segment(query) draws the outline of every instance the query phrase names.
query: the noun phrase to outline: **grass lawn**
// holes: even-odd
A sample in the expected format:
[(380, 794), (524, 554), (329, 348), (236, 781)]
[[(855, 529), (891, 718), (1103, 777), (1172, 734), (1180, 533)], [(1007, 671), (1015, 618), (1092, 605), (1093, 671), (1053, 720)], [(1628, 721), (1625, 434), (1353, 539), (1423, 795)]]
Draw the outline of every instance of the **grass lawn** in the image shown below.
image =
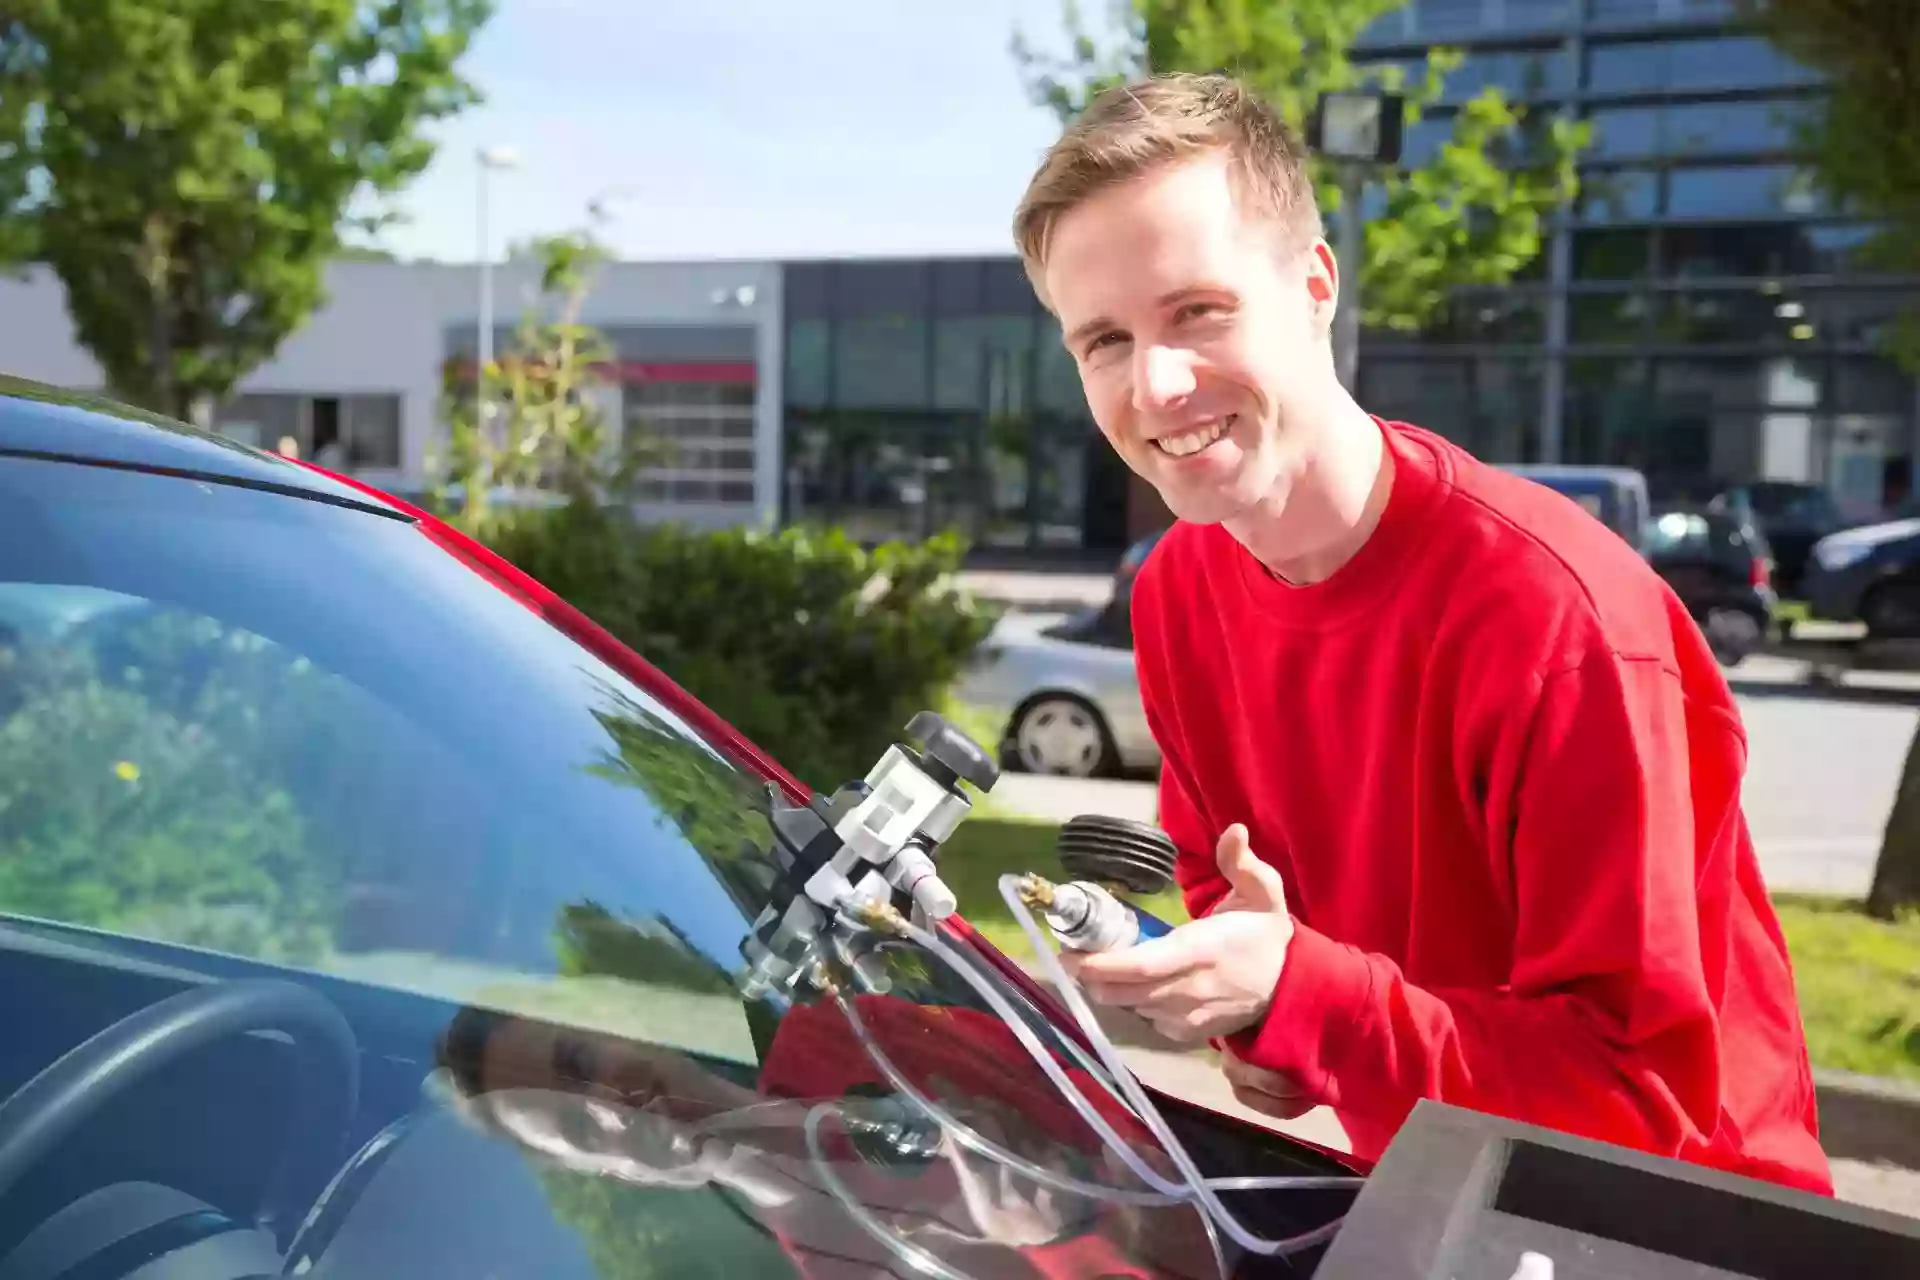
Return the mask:
[[(1920, 915), (1892, 925), (1868, 918), (1848, 902), (1783, 894), (1776, 902), (1793, 959), (1801, 1008), (1814, 1066), (1920, 1081)], [(990, 800), (961, 826), (940, 854), (943, 876), (956, 891), (967, 919), (1011, 957), (1022, 961), (1031, 954), (1029, 944), (1004, 907), (995, 883), (1000, 874), (1032, 870), (1056, 879), (1065, 877), (1053, 853), (1056, 825), (996, 813)], [(1187, 918), (1176, 890), (1169, 890), (1141, 900), (1149, 912), (1176, 923)]]
[(1920, 914), (1889, 924), (1865, 916), (1854, 904), (1834, 899), (1781, 894), (1775, 901), (1793, 960), (1801, 1010), (1814, 1066), (1920, 1081)]
[[(1023, 961), (1032, 955), (1030, 943), (1005, 907), (996, 883), (1001, 874), (1032, 871), (1059, 882), (1067, 878), (1053, 851), (1058, 827), (1053, 823), (1010, 816), (996, 811), (990, 798), (961, 825), (939, 854), (942, 876), (957, 895), (965, 918), (1012, 958)], [(1160, 893), (1134, 899), (1156, 916), (1174, 923), (1187, 918), (1178, 890), (1170, 888)]]

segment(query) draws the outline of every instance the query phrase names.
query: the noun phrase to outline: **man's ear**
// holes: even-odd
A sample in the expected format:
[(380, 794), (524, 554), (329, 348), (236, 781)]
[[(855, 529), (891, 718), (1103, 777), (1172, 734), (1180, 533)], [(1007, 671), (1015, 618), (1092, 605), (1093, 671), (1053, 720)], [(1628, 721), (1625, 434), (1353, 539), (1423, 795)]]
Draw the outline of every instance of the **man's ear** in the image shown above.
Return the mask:
[(1330, 244), (1323, 238), (1316, 238), (1305, 256), (1306, 285), (1317, 325), (1324, 331), (1330, 331), (1339, 300), (1340, 265)]

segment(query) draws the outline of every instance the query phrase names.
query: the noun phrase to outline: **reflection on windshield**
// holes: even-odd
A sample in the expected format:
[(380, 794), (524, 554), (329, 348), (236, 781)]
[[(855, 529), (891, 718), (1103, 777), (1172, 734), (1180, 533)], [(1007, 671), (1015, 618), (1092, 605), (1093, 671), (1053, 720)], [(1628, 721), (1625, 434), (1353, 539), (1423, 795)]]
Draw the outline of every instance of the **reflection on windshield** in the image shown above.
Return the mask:
[[(1057, 1253), (1069, 1273), (1210, 1274), (1212, 1256), (1192, 1207), (1111, 1203), (1022, 1181), (911, 1118), (832, 998), (804, 994), (791, 1005), (740, 997), (741, 943), (775, 883), (769, 788), (642, 689), (399, 521), (263, 493), (129, 473), (0, 459), (0, 913), (82, 950), (57, 1019), (20, 1016), (6, 1053), (18, 1084), (154, 992), (115, 986), (130, 955), (221, 978), (270, 973), (319, 989), (354, 1026), (371, 1079), (356, 1128), (362, 1159), (387, 1172), (337, 1182), (323, 1239), (372, 1250), (382, 1274), (419, 1241), (367, 1244), (376, 1203), (434, 1193), (469, 1206), (462, 1235), (531, 1228), (494, 1202), (499, 1157), (537, 1171), (544, 1219), (576, 1232), (588, 1270), (548, 1262), (527, 1273), (556, 1277), (771, 1273), (775, 1259), (805, 1258), (807, 1275), (903, 1267), (873, 1224), (971, 1274), (1024, 1274), (1010, 1249)], [(1101, 1188), (1141, 1186), (1036, 1069), (1014, 1037), (946, 967), (904, 942), (883, 953), (887, 993), (853, 996), (864, 1027), (914, 1087), (1029, 1163)], [(153, 1159), (194, 1165), (182, 1180), (254, 1186), (256, 1150), (175, 1142)], [(141, 1117), (246, 1100), (197, 1098), (189, 1072)], [(493, 1141), (486, 1149), (431, 1145), (436, 1115)], [(75, 1145), (75, 1168), (115, 1169), (113, 1148)], [(1090, 1085), (1121, 1131), (1150, 1146), (1130, 1118)], [(21, 969), (0, 968), (0, 992), (29, 990)], [(410, 1070), (433, 1071), (448, 1087), (424, 1094)], [(105, 1136), (138, 1146), (143, 1121)], [(0, 966), (27, 962), (0, 940)]]

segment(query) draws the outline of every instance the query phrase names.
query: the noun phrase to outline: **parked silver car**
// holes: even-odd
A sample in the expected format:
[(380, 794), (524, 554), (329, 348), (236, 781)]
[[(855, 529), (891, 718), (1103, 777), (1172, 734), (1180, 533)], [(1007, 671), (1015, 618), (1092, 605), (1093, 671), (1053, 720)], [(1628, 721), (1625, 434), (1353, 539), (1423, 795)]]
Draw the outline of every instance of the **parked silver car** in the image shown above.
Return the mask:
[(1049, 621), (1016, 614), (1003, 619), (975, 655), (956, 692), (962, 701), (997, 717), (1004, 728), (1002, 752), (1006, 766), (1024, 771), (1080, 777), (1105, 776), (1150, 771), (1160, 764), (1160, 751), (1147, 727), (1137, 681), (1128, 601), (1122, 597), (1062, 620)]

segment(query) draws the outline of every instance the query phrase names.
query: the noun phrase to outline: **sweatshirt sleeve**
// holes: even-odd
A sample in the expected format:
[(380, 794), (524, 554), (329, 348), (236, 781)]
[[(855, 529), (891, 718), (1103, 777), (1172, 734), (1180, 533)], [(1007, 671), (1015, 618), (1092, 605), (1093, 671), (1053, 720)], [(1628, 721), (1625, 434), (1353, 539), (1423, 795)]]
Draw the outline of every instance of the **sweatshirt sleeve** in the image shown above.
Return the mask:
[(1689, 708), (1676, 675), (1658, 662), (1602, 654), (1543, 680), (1530, 710), (1513, 717), (1487, 774), (1490, 853), (1511, 877), (1514, 945), (1509, 986), (1497, 990), (1415, 986), (1392, 961), (1298, 926), (1270, 1010), (1259, 1026), (1228, 1040), (1237, 1054), (1258, 1065), (1288, 1074), (1326, 1104), (1396, 1127), (1422, 1097), (1667, 1154), (1711, 1136), (1718, 1123), (1721, 1046), (1704, 966), (1696, 878), (1710, 874), (1703, 861), (1731, 857), (1742, 830), (1737, 798), (1745, 745), (1736, 723), (1719, 710)]

